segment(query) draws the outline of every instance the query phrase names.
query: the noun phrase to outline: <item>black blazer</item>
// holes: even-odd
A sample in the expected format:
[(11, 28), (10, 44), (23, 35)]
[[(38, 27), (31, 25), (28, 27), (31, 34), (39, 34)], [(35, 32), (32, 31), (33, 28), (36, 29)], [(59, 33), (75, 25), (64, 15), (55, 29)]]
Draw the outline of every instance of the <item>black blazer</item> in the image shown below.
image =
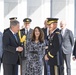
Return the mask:
[(42, 29), (44, 33), (44, 39), (47, 39), (47, 28), (42, 28)]
[(7, 31), (7, 33), (6, 31), (4, 35), (3, 33), (3, 63), (12, 64), (17, 64), (18, 60), (18, 52), (16, 50), (17, 47), (20, 46), (19, 38), (17, 36), (18, 40), (17, 42), (14, 36), (10, 30)]

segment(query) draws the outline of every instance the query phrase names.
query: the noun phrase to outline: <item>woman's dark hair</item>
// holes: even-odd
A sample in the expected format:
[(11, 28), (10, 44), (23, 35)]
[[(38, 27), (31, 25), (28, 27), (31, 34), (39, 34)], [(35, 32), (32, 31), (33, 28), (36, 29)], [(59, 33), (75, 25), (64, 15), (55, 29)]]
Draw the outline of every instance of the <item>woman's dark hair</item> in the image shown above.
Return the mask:
[(32, 41), (35, 41), (36, 37), (35, 36), (35, 29), (38, 29), (40, 33), (39, 38), (38, 37), (39, 42), (42, 42), (40, 43), (44, 42), (44, 34), (41, 28), (37, 26), (37, 27), (34, 28), (32, 35)]

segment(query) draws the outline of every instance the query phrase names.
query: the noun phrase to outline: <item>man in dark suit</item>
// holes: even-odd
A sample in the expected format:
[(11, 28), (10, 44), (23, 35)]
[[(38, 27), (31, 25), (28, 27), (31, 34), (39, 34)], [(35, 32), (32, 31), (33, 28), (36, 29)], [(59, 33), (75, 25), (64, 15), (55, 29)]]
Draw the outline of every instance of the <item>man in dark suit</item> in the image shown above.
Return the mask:
[[(18, 17), (11, 17), (9, 18), (10, 22), (18, 19), (16, 18)], [(10, 29), (8, 28), (4, 29), (4, 30), (3, 34)], [(18, 64), (17, 67), (16, 75), (18, 75)]]
[(49, 26), (47, 25), (47, 21), (48, 17), (44, 22), (44, 27), (42, 29), (44, 33), (44, 39), (47, 39), (47, 37), (49, 34)]
[(47, 20), (47, 24), (49, 25), (50, 36), (49, 34), (47, 41), (48, 39), (48, 49), (46, 50), (48, 50), (45, 56), (45, 60), (48, 60), (48, 64), (50, 65), (50, 69), (51, 73), (50, 71), (51, 75), (63, 75), (63, 71), (62, 67), (63, 63), (62, 56), (62, 48), (61, 50), (62, 42), (62, 37), (60, 33), (60, 31), (57, 27), (58, 18), (50, 18)]
[[(47, 25), (47, 21), (48, 17), (44, 22), (44, 27), (42, 29), (44, 33), (44, 37), (46, 45), (47, 46), (48, 45), (47, 41), (47, 37), (49, 34), (49, 26)], [(44, 75), (50, 75), (50, 66), (48, 64), (48, 60), (45, 60), (44, 58)], [(45, 55), (47, 52), (47, 48), (45, 51)]]
[(10, 27), (8, 31), (3, 34), (3, 57), (2, 62), (3, 60), (3, 65), (4, 75), (17, 75), (17, 65), (19, 61), (19, 52), (22, 52), (23, 51), (23, 47), (20, 46), (19, 38), (18, 37), (17, 33), (19, 30), (19, 22), (16, 20), (10, 22)]
[(30, 23), (33, 21), (29, 18), (27, 18), (23, 19), (23, 20), (25, 28), (21, 29), (20, 31), (21, 35), (20, 33), (21, 39), (25, 34), (26, 38), (25, 41), (26, 39), (26, 43), (24, 42), (21, 43), (23, 47), (23, 50), (21, 54), (22, 58), (22, 67), (21, 65), (22, 69), (22, 75), (26, 75), (25, 74), (26, 69), (25, 71), (26, 65), (26, 56), (27, 54), (26, 45), (31, 39), (31, 35), (33, 31), (34, 30), (30, 28)]
[(2, 37), (3, 35), (1, 31), (0, 33), (0, 70), (1, 68), (2, 57), (3, 51), (2, 44)]
[(60, 24), (62, 37), (63, 39), (62, 43), (63, 57), (66, 63), (67, 73), (67, 75), (71, 75), (71, 64), (70, 66), (71, 57), (72, 47), (74, 44), (74, 39), (72, 31), (66, 28), (66, 22), (65, 21), (61, 21)]

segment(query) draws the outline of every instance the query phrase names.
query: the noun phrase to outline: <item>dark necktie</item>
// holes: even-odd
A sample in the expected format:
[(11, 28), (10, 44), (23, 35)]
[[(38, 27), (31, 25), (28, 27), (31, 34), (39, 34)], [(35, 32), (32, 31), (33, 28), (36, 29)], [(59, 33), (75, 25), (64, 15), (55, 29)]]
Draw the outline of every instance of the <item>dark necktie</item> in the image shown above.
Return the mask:
[(28, 31), (27, 29), (27, 33), (28, 35)]
[(15, 33), (14, 36), (17, 42), (18, 42), (17, 35)]

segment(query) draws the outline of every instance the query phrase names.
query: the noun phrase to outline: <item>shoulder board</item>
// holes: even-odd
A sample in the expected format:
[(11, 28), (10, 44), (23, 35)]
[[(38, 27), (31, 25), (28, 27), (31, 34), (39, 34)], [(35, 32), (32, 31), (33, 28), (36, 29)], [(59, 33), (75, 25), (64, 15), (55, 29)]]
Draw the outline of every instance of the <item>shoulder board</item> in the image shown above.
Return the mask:
[(60, 34), (60, 32), (55, 32), (56, 34)]
[(24, 31), (25, 29), (24, 28), (19, 31)]

